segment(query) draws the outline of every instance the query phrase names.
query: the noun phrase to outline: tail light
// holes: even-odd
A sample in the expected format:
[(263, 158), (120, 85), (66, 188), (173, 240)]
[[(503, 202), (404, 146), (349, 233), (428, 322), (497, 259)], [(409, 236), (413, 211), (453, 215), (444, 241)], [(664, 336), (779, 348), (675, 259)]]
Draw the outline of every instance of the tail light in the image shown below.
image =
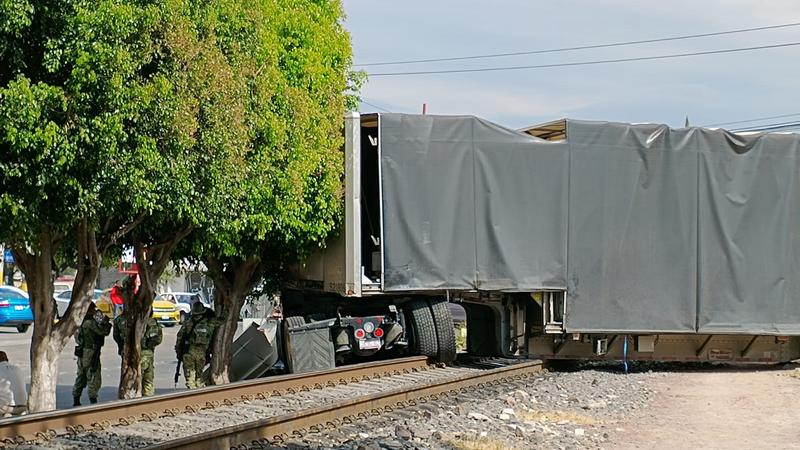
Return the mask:
[(0, 307), (9, 307), (10, 305), (10, 301), (8, 300), (0, 300)]
[(364, 339), (366, 335), (366, 332), (364, 331), (365, 330), (360, 328), (355, 330), (355, 337), (360, 340)]
[(378, 338), (382, 337), (384, 333), (382, 329), (383, 328), (376, 328), (373, 333), (374, 336)]

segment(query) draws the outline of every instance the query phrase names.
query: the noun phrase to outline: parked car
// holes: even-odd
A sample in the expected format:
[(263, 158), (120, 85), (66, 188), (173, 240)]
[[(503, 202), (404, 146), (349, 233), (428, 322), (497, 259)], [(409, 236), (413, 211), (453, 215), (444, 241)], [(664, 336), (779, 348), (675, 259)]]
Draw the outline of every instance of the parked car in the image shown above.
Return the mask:
[(72, 284), (65, 282), (56, 281), (53, 285), (54, 296), (63, 292), (72, 290)]
[(13, 292), (15, 292), (19, 294), (24, 296), (28, 296), (28, 295), (27, 291), (21, 288), (15, 286), (7, 285), (0, 285), (0, 288), (7, 289)]
[(11, 327), (15, 327), (21, 333), (25, 333), (33, 322), (33, 314), (27, 293), (19, 289), (8, 286), (0, 286), (0, 326)]
[[(58, 314), (60, 317), (65, 313), (71, 299), (72, 290), (66, 290), (54, 295), (57, 304)], [(96, 305), (103, 291), (99, 289), (94, 289), (92, 300)]]
[(114, 305), (110, 298), (110, 289), (102, 290), (99, 296), (95, 302), (97, 309), (108, 317), (112, 319), (118, 315), (121, 310), (115, 311)]
[(176, 307), (175, 303), (164, 299), (157, 296), (153, 302), (152, 317), (155, 318), (158, 323), (170, 327), (175, 325), (181, 321), (181, 313)]
[[(67, 290), (59, 293), (55, 296), (57, 301), (64, 301), (69, 302), (72, 294), (72, 290)], [(96, 303), (104, 291), (99, 289), (94, 289), (93, 294), (92, 301)]]
[[(157, 296), (154, 300), (152, 310), (152, 316), (160, 324), (167, 326), (173, 326), (179, 322), (181, 316), (179, 311), (173, 302), (162, 299)], [(114, 318), (118, 315), (122, 313), (123, 309), (122, 305), (119, 305), (115, 308), (110, 296), (111, 289), (105, 289), (102, 293), (96, 303), (99, 310), (104, 314), (110, 318)]]
[(161, 299), (173, 303), (179, 312), (180, 316), (180, 323), (184, 323), (191, 315), (191, 307), (195, 302), (199, 301), (207, 308), (211, 309), (211, 305), (203, 301), (202, 297), (198, 293), (186, 292), (173, 292), (171, 293), (163, 293), (156, 297), (157, 300)]
[(70, 301), (71, 297), (71, 290), (66, 290), (68, 291), (63, 291), (58, 293), (54, 293), (54, 298), (56, 302), (59, 317), (62, 317), (65, 313)]

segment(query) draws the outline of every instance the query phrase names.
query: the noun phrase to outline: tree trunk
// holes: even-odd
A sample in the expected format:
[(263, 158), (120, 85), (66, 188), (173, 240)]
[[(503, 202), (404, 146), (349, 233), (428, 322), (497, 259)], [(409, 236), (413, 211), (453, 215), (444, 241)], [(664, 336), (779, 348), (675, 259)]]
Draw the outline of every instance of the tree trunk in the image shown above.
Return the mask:
[(20, 247), (11, 247), (14, 255), (25, 276), (29, 291), (29, 297), (34, 317), (34, 325), (30, 353), (31, 375), (31, 383), (28, 401), (29, 412), (47, 411), (56, 409), (56, 385), (58, 370), (58, 356), (77, 329), (88, 309), (91, 298), (90, 293), (94, 287), (102, 259), (96, 246), (95, 235), (84, 220), (76, 228), (77, 256), (77, 272), (71, 300), (66, 312), (56, 325), (54, 321), (57, 315), (52, 298), (54, 275), (52, 264), (54, 254), (63, 237), (44, 226), (37, 237), (36, 251), (30, 252)]
[(142, 283), (137, 293), (133, 294), (133, 285), (128, 289), (123, 289), (123, 296), (124, 306), (123, 313), (126, 325), (125, 334), (125, 343), (122, 356), (120, 382), (117, 396), (121, 399), (141, 397), (142, 393), (141, 354), (141, 341), (154, 297), (154, 293), (152, 288), (147, 287), (147, 283)]
[(232, 345), (238, 323), (238, 317), (247, 296), (263, 274), (264, 268), (256, 257), (245, 260), (238, 258), (230, 258), (223, 263), (213, 258), (207, 258), (206, 266), (211, 269), (209, 273), (215, 281), (215, 304), (217, 312), (217, 316), (222, 322), (216, 332), (216, 337), (212, 345), (211, 372), (211, 383), (215, 385), (230, 383), (230, 366), (232, 358)]
[(142, 396), (141, 349), (141, 340), (147, 321), (152, 314), (151, 310), (156, 291), (157, 283), (170, 261), (173, 250), (183, 239), (191, 233), (192, 228), (188, 227), (174, 234), (165, 242), (147, 248), (144, 242), (136, 242), (134, 246), (138, 269), (138, 274), (141, 283), (138, 292), (134, 294), (132, 284), (123, 289), (124, 310), (126, 326), (121, 368), (120, 384), (118, 390), (119, 399), (128, 399)]
[[(241, 310), (246, 295), (242, 293), (236, 293), (223, 299), (225, 306), (219, 317), (222, 321), (216, 332), (216, 337), (213, 343), (211, 363), (211, 384), (216, 385), (225, 384), (230, 382), (230, 366), (232, 358), (232, 345), (238, 324), (236, 311)], [(216, 288), (215, 286), (215, 292), (220, 293)]]
[(31, 383), (28, 401), (29, 412), (47, 411), (56, 409), (56, 385), (58, 370), (58, 356), (64, 345), (59, 346), (58, 339), (54, 339), (53, 326), (54, 313), (51, 300), (53, 287), (50, 266), (50, 256), (52, 252), (51, 239), (43, 233), (40, 237), (41, 250), (38, 254), (21, 256), (18, 260), (26, 278), (30, 302), (34, 316), (33, 333), (30, 351), (31, 377)]
[[(30, 391), (28, 399), (28, 409), (30, 413), (37, 412), (56, 410), (56, 393), (58, 370), (58, 359), (60, 352), (55, 339), (50, 339), (49, 334), (37, 340), (39, 344), (31, 347), (31, 378)], [(34, 341), (36, 341), (36, 337), (34, 333)]]

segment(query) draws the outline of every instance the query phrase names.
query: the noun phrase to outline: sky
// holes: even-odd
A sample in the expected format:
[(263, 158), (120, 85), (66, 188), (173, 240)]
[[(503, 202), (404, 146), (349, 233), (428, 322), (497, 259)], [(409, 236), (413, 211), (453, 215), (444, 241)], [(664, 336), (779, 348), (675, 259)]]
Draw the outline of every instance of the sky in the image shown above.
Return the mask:
[[(675, 127), (682, 126), (687, 116), (691, 125), (705, 125), (770, 116), (799, 113), (796, 117), (749, 123), (745, 126), (800, 120), (800, 56), (800, 46), (767, 50), (604, 65), (474, 73), (370, 77), (362, 90), (362, 112), (382, 111), (420, 113), (425, 102), (429, 114), (464, 114), (478, 116), (514, 129), (566, 117), (574, 119), (664, 123)], [(706, 33), (800, 22), (800, 2), (789, 0), (683, 0), (657, 1), (609, 0), (602, 1), (468, 0), (344, 0), (346, 27), (351, 35), (355, 64), (526, 51)], [(477, 60), (406, 65), (357, 67), (370, 73), (548, 64), (657, 55), (800, 42), (800, 26), (779, 29), (643, 45)]]

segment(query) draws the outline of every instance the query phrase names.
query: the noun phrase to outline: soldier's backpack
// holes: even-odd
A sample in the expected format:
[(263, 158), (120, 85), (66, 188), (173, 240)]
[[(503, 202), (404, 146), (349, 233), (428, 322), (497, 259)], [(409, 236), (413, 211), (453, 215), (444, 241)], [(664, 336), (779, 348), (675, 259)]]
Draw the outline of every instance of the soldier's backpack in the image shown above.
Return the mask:
[(195, 345), (206, 346), (211, 342), (213, 334), (213, 329), (209, 321), (205, 319), (198, 321), (193, 329), (189, 340), (191, 345)]

